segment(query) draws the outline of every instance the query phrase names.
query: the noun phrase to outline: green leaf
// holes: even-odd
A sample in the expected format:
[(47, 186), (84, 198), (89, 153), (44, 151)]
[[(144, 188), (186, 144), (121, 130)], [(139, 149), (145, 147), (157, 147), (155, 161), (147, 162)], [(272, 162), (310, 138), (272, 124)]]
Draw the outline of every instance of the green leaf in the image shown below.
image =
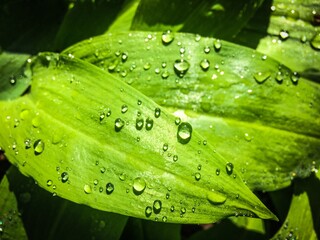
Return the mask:
[[(35, 181), (22, 175), (15, 167), (11, 167), (7, 174), (11, 189), (16, 197), (13, 201), (17, 201), (20, 210), (15, 212), (15, 216), (20, 213), (23, 224), (28, 235), (28, 239), (93, 239), (119, 239), (126, 224), (127, 220), (126, 216), (103, 212), (83, 205), (76, 204), (53, 195), (38, 186)], [(11, 238), (12, 239), (27, 239), (26, 237), (22, 238)]]
[[(157, 33), (134, 32), (130, 33), (118, 33), (101, 36), (77, 44), (63, 51), (92, 63), (120, 78), (127, 83), (151, 98), (159, 104), (166, 107), (177, 116), (195, 125), (202, 135), (215, 146), (217, 151), (222, 153), (237, 166), (244, 179), (252, 189), (267, 190), (275, 190), (288, 186), (293, 178), (309, 176), (313, 168), (317, 168), (319, 164), (320, 103), (320, 86), (299, 76), (274, 60), (253, 50), (223, 41), (201, 37), (197, 35), (178, 33)], [(179, 72), (174, 66), (182, 60), (190, 65), (185, 73)], [(163, 42), (163, 37), (165, 41), (173, 40), (169, 43)]]
[(314, 190), (319, 189), (320, 185), (319, 171), (317, 175), (313, 175), (307, 179), (296, 181), (294, 187), (294, 194), (291, 203), (288, 215), (284, 222), (283, 226), (281, 228), (275, 235), (272, 239), (276, 240), (288, 238), (293, 239), (319, 239), (320, 233), (319, 229), (320, 219), (320, 213), (319, 209), (318, 204), (320, 197), (319, 192)]
[[(237, 214), (272, 219), (277, 219), (244, 184), (236, 168), (213, 149), (209, 143), (202, 144), (204, 140), (189, 123), (177, 122), (175, 117), (169, 114), (155, 103), (139, 92), (111, 75), (90, 64), (68, 55), (42, 54), (32, 62), (33, 75), (30, 93), (16, 100), (0, 102), (1, 108), (0, 120), (3, 127), (1, 134), (1, 144), (9, 160), (24, 174), (33, 177), (41, 187), (64, 198), (102, 210), (146, 219), (180, 223), (204, 223), (216, 221), (222, 218)], [(19, 127), (14, 127), (15, 118), (20, 121)], [(220, 169), (220, 175), (216, 175), (216, 169)]]
[(13, 99), (18, 97), (27, 90), (30, 84), (30, 74), (27, 69), (26, 70), (24, 66), (26, 62), (30, 55), (22, 54), (18, 54), (6, 52), (0, 53), (0, 73), (1, 71), (0, 80), (0, 100)]
[(213, 36), (224, 39), (232, 39), (236, 33), (237, 34), (258, 8), (264, 0), (253, 0), (231, 1), (233, 0), (217, 1), (211, 0), (191, 1), (187, 2), (183, 0), (173, 1), (152, 1), (142, 0), (137, 10), (135, 17), (133, 21), (131, 30), (158, 31), (163, 31), (168, 30), (195, 33), (207, 36)]
[(18, 206), (16, 198), (9, 185), (9, 181), (5, 175), (0, 184), (0, 192), (1, 196), (0, 201), (0, 238), (4, 240), (9, 239), (27, 239), (27, 237), (21, 218), (20, 218)]

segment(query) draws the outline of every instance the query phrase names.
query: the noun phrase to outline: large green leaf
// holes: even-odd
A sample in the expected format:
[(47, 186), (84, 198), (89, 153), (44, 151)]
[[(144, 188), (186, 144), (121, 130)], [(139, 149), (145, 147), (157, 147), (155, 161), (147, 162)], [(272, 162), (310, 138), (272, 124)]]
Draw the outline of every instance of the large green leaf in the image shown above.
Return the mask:
[[(64, 198), (99, 209), (147, 219), (185, 223), (203, 223), (216, 221), (222, 218), (234, 215), (255, 216), (268, 219), (277, 219), (244, 184), (236, 167), (217, 153), (214, 149), (189, 123), (181, 122), (139, 92), (111, 75), (88, 63), (79, 60), (70, 55), (42, 54), (32, 62), (33, 75), (30, 93), (14, 101), (0, 102), (1, 109), (0, 120), (3, 127), (1, 134), (1, 144), (8, 158), (22, 173), (33, 177), (41, 187)], [(21, 123), (16, 128), (14, 124), (17, 119)]]
[[(320, 86), (306, 79), (300, 77), (296, 74), (272, 59), (253, 50), (223, 41), (187, 34), (131, 32), (133, 33), (116, 33), (98, 37), (79, 43), (64, 51), (87, 61), (119, 77), (125, 82), (139, 90), (163, 106), (170, 107), (170, 111), (185, 120), (193, 123), (201, 133), (216, 147), (217, 151), (223, 153), (241, 170), (241, 174), (251, 189), (273, 190), (288, 186), (294, 177), (306, 177), (319, 165), (320, 101)], [(184, 67), (183, 62), (188, 68), (184, 73), (178, 69)]]
[(163, 31), (169, 29), (176, 31), (195, 33), (201, 34), (207, 36), (213, 36), (225, 39), (232, 39), (236, 33), (237, 34), (258, 8), (264, 0), (244, 0), (238, 1), (226, 0), (222, 1), (210, 0), (191, 1), (177, 0), (173, 2), (169, 0), (161, 0), (152, 1), (142, 0), (138, 8), (132, 24), (132, 30)]

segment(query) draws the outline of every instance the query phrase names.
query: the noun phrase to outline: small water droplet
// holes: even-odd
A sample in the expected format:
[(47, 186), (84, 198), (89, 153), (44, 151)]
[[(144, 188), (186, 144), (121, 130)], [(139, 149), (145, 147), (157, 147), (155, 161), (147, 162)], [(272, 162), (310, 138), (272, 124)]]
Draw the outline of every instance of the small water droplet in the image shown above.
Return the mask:
[(174, 155), (173, 158), (174, 163), (175, 162), (178, 161), (178, 155)]
[(170, 195), (168, 192), (166, 195), (166, 199), (169, 199)]
[(164, 71), (161, 75), (162, 79), (167, 79), (169, 76), (169, 72), (168, 71)]
[(310, 43), (312, 47), (316, 50), (320, 50), (320, 33), (317, 33), (312, 39)]
[(155, 108), (155, 113), (154, 114), (155, 118), (159, 118), (161, 114), (161, 109), (159, 108)]
[(119, 178), (121, 181), (125, 181), (126, 179), (126, 174), (125, 173), (121, 173), (119, 176)]
[(207, 198), (209, 202), (215, 205), (219, 204), (223, 204), (226, 200), (228, 198), (224, 195), (220, 193), (218, 193), (214, 191), (209, 191), (207, 195)]
[(140, 101), (139, 99), (137, 102), (137, 106), (138, 104), (140, 106), (142, 103), (141, 99)]
[(232, 163), (228, 162), (226, 165), (226, 171), (228, 175), (231, 175), (233, 171), (234, 166), (233, 165)]
[(288, 31), (282, 30), (279, 32), (279, 36), (281, 40), (285, 40), (289, 38), (289, 36), (290, 36)]
[(178, 125), (181, 123), (181, 118), (177, 117), (175, 120), (175, 124)]
[(63, 172), (61, 175), (61, 179), (62, 183), (64, 183), (68, 181), (69, 177), (69, 176), (67, 172)]
[(39, 139), (35, 141), (34, 144), (34, 149), (35, 155), (37, 155), (41, 154), (44, 150), (45, 146), (44, 142), (40, 139)]
[(250, 134), (249, 136), (249, 133), (245, 133), (244, 136), (244, 138), (247, 142), (251, 142), (253, 138)]
[(270, 77), (271, 73), (268, 71), (264, 72), (259, 72), (255, 73), (253, 77), (254, 77), (254, 78), (258, 83), (262, 83), (268, 79)]
[(111, 115), (111, 111), (112, 110), (108, 109), (106, 115), (106, 117), (110, 117)]
[(150, 131), (153, 127), (153, 119), (152, 119), (148, 117), (146, 120), (146, 130)]
[(109, 183), (106, 184), (106, 192), (109, 196), (114, 190), (114, 185), (113, 184), (109, 182)]
[(195, 39), (196, 42), (199, 42), (201, 40), (201, 36), (198, 34), (196, 34)]
[(175, 211), (175, 207), (173, 205), (170, 207), (170, 211), (173, 212)]
[(84, 186), (84, 191), (87, 195), (88, 194), (92, 193), (92, 189), (90, 185), (86, 184)]
[(300, 74), (297, 72), (293, 72), (290, 77), (293, 83), (296, 84), (297, 84), (299, 79), (300, 79)]
[(124, 127), (125, 123), (121, 118), (117, 118), (115, 121), (115, 130), (116, 132), (120, 132), (123, 127)]
[(123, 62), (127, 61), (128, 57), (128, 54), (125, 52), (121, 54), (121, 58), (122, 62)]
[(11, 76), (9, 80), (9, 81), (11, 85), (15, 85), (16, 83), (16, 78), (13, 76)]
[(146, 217), (150, 217), (152, 213), (152, 208), (149, 206), (147, 206), (145, 210), (145, 213)]
[(32, 146), (31, 141), (30, 139), (25, 139), (24, 143), (25, 145), (25, 149), (27, 149), (31, 148), (31, 144)]
[(163, 151), (167, 151), (168, 149), (168, 144), (166, 143), (164, 144), (163, 145)]
[(98, 185), (99, 182), (96, 178), (93, 182), (94, 185)]
[(163, 216), (162, 220), (163, 222), (167, 222), (167, 217), (165, 216)]
[(101, 173), (103, 173), (107, 170), (106, 169), (105, 167), (101, 167), (100, 170)]
[(128, 110), (128, 106), (126, 105), (122, 105), (121, 109), (121, 113), (126, 113)]
[(185, 122), (182, 122), (178, 127), (177, 136), (177, 140), (182, 144), (186, 144), (191, 140), (192, 132), (192, 127), (189, 123)]
[(182, 59), (179, 59), (175, 61), (174, 66), (174, 70), (177, 75), (181, 78), (185, 75), (188, 70), (190, 66), (190, 65), (187, 61)]
[(207, 47), (204, 47), (204, 53), (208, 54), (209, 52), (210, 54), (210, 50), (211, 50), (209, 46), (205, 46)]
[(145, 71), (146, 70), (149, 70), (151, 68), (151, 64), (149, 63), (145, 63), (143, 67)]
[(186, 208), (185, 207), (181, 207), (180, 210), (180, 214), (184, 215), (186, 212)]
[(196, 173), (195, 176), (195, 180), (198, 181), (201, 179), (201, 174), (200, 173)]
[(138, 177), (134, 179), (133, 184), (133, 190), (134, 194), (139, 195), (143, 193), (146, 187), (146, 183), (144, 179), (140, 177)]
[(281, 71), (278, 71), (276, 75), (276, 80), (279, 84), (280, 83), (283, 81), (284, 77)]
[(203, 71), (207, 71), (209, 69), (210, 65), (210, 64), (209, 60), (205, 59), (203, 59), (200, 63), (200, 67), (201, 67)]
[(213, 43), (214, 48), (216, 52), (219, 52), (220, 51), (222, 47), (222, 43), (221, 43), (220, 39), (215, 39)]
[(50, 187), (53, 183), (53, 181), (52, 180), (48, 180), (47, 182), (47, 186)]
[(32, 119), (32, 124), (34, 128), (38, 128), (40, 125), (40, 118), (38, 117), (36, 117)]
[(141, 130), (143, 128), (144, 124), (144, 119), (142, 118), (137, 118), (136, 121), (136, 128), (137, 130)]
[(153, 210), (155, 214), (159, 214), (161, 212), (162, 206), (162, 202), (159, 200), (155, 200), (153, 204)]
[(200, 163), (197, 168), (199, 171), (202, 169), (202, 165)]
[(170, 31), (172, 30), (168, 30), (164, 32), (163, 31), (162, 37), (162, 41), (164, 45), (169, 45), (174, 39), (174, 34)]
[(99, 117), (100, 121), (103, 121), (105, 117), (105, 113), (101, 113)]
[(219, 176), (220, 174), (220, 169), (218, 167), (216, 170), (216, 175)]

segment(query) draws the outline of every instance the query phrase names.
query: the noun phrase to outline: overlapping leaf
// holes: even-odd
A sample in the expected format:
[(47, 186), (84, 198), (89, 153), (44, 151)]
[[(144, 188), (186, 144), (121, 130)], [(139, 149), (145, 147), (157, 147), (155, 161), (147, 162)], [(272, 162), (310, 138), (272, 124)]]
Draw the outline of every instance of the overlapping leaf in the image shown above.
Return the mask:
[(167, 32), (163, 34), (159, 33), (132, 32), (132, 33), (117, 33), (94, 38), (69, 48), (65, 52), (88, 61), (121, 78), (125, 82), (139, 90), (163, 106), (169, 107), (176, 115), (189, 121), (200, 130), (206, 139), (210, 142), (239, 168), (244, 179), (252, 189), (273, 190), (289, 185), (293, 177), (306, 177), (318, 166), (319, 154), (320, 113), (319, 104), (320, 98), (318, 85), (296, 74), (272, 59), (255, 51), (226, 42), (210, 38), (202, 38), (198, 35), (184, 34)]
[(277, 219), (244, 184), (236, 167), (218, 154), (206, 140), (188, 123), (179, 121), (145, 96), (111, 75), (90, 64), (77, 59), (70, 55), (42, 54), (32, 62), (32, 83), (30, 93), (13, 101), (0, 103), (2, 110), (0, 119), (3, 129), (1, 133), (2, 145), (9, 160), (18, 167), (23, 174), (31, 176), (43, 187), (55, 195), (99, 209), (137, 217), (171, 222), (192, 223), (212, 222), (231, 215), (257, 216), (262, 218)]

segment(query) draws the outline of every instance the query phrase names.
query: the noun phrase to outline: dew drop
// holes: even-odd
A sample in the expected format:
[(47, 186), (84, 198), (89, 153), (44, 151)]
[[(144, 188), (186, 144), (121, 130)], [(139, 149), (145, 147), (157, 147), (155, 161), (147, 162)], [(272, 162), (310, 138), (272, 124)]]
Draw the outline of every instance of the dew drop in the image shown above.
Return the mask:
[(199, 42), (201, 39), (201, 35), (197, 34), (196, 33), (195, 40), (197, 42)]
[(99, 117), (100, 121), (103, 121), (105, 117), (105, 113), (101, 113)]
[(219, 52), (221, 50), (222, 46), (222, 44), (220, 40), (219, 39), (215, 39), (213, 43), (214, 48), (216, 52)]
[(164, 71), (161, 75), (162, 79), (167, 79), (169, 76), (169, 72), (168, 71)]
[(244, 136), (244, 138), (247, 142), (251, 142), (253, 138), (250, 134), (249, 136), (249, 133), (245, 133)]
[(108, 109), (106, 115), (106, 117), (110, 117), (111, 115), (111, 111), (112, 110)]
[(149, 70), (151, 68), (151, 64), (149, 63), (145, 63), (143, 67), (145, 71), (146, 70)]
[(135, 195), (139, 195), (143, 193), (146, 187), (146, 183), (144, 179), (139, 177), (138, 177), (134, 179), (133, 184), (133, 191)]
[(281, 40), (285, 40), (289, 38), (289, 32), (284, 30), (282, 30), (279, 32), (279, 36)]
[(48, 180), (47, 182), (47, 186), (50, 187), (53, 183), (53, 181), (52, 180)]
[(174, 34), (170, 31), (172, 30), (168, 30), (164, 32), (163, 31), (162, 37), (162, 41), (164, 45), (169, 45), (174, 39)]
[(178, 155), (174, 155), (173, 158), (174, 163), (175, 162), (178, 161)]
[(155, 214), (159, 214), (161, 212), (162, 206), (162, 202), (159, 200), (155, 200), (153, 204), (153, 210)]
[(201, 67), (203, 71), (207, 71), (209, 69), (210, 65), (210, 64), (209, 60), (205, 59), (203, 59), (200, 63), (200, 67)]
[(313, 38), (310, 43), (312, 47), (316, 50), (320, 50), (320, 33), (317, 33)]
[(138, 104), (140, 106), (142, 103), (141, 99), (140, 101), (139, 99), (137, 102), (137, 106)]
[(216, 170), (216, 175), (219, 176), (220, 174), (220, 169), (218, 167)]
[(210, 50), (211, 50), (209, 46), (206, 46), (204, 49), (204, 53), (208, 54), (209, 52), (210, 54)]
[(183, 216), (186, 212), (186, 208), (185, 207), (181, 207), (180, 212)]
[(63, 172), (61, 175), (61, 179), (62, 183), (64, 183), (68, 181), (69, 177), (69, 176), (67, 172)]
[(92, 193), (92, 189), (90, 185), (86, 184), (84, 186), (84, 191), (87, 195), (88, 194)]
[(119, 178), (121, 181), (125, 181), (126, 179), (126, 174), (125, 173), (121, 173), (119, 176)]
[(166, 143), (164, 144), (163, 145), (163, 151), (167, 151), (168, 149), (168, 144)]
[(141, 130), (142, 129), (144, 125), (144, 121), (143, 118), (137, 118), (136, 121), (136, 128), (137, 130)]
[(162, 222), (167, 222), (167, 218), (168, 217), (164, 216), (163, 215)]
[(124, 52), (124, 53), (121, 54), (121, 58), (122, 62), (123, 62), (127, 61), (128, 57), (128, 54)]
[(210, 203), (215, 205), (222, 204), (226, 201), (227, 197), (224, 195), (220, 193), (218, 193), (214, 191), (209, 191), (207, 195), (207, 198)]
[(166, 195), (166, 199), (169, 199), (170, 195), (168, 192)]
[(199, 171), (202, 169), (202, 165), (200, 163), (197, 168)]
[(101, 173), (104, 173), (106, 171), (105, 167), (101, 167), (100, 170)]
[(123, 127), (124, 127), (125, 123), (121, 118), (117, 118), (115, 121), (115, 130), (116, 132), (120, 132)]
[(177, 75), (181, 78), (185, 75), (188, 70), (190, 66), (190, 65), (187, 61), (182, 59), (179, 59), (175, 61), (174, 66), (174, 70)]
[(16, 83), (16, 78), (12, 76), (9, 80), (9, 81), (11, 85), (15, 85)]
[(270, 77), (271, 73), (268, 71), (266, 72), (258, 72), (253, 75), (254, 79), (259, 83), (263, 83), (265, 81)]
[(284, 78), (282, 72), (280, 71), (278, 71), (276, 75), (276, 80), (279, 84), (280, 83), (282, 82)]
[(34, 149), (35, 155), (37, 155), (41, 154), (44, 150), (45, 146), (44, 142), (40, 139), (39, 139), (35, 141), (34, 144)]
[(228, 175), (231, 175), (233, 171), (234, 166), (233, 165), (232, 163), (228, 162), (226, 165), (226, 171)]
[(150, 217), (152, 213), (152, 208), (149, 206), (147, 206), (145, 210), (145, 213), (146, 217)]
[(106, 192), (109, 196), (114, 190), (114, 185), (113, 184), (109, 182), (109, 183), (106, 184)]
[(153, 119), (152, 119), (148, 117), (146, 120), (146, 130), (150, 131), (153, 127)]
[(181, 123), (181, 118), (177, 117), (175, 120), (175, 124), (178, 125)]
[(201, 174), (200, 173), (196, 173), (195, 176), (195, 180), (198, 181), (201, 179)]
[(123, 114), (127, 112), (128, 110), (128, 106), (126, 105), (122, 105), (121, 109), (121, 113), (123, 113)]
[(182, 144), (186, 144), (191, 140), (192, 132), (192, 127), (189, 123), (185, 122), (182, 122), (178, 127), (177, 136), (177, 140)]
[(161, 114), (161, 109), (159, 108), (155, 108), (155, 113), (154, 114), (155, 118), (159, 118)]
[(290, 77), (293, 83), (296, 84), (297, 84), (300, 77), (300, 74), (297, 72), (293, 72)]
[(98, 185), (99, 181), (96, 179), (93, 181), (94, 185)]
[(31, 144), (32, 146), (31, 141), (30, 139), (25, 139), (24, 143), (25, 145), (25, 149), (27, 149), (31, 148)]

